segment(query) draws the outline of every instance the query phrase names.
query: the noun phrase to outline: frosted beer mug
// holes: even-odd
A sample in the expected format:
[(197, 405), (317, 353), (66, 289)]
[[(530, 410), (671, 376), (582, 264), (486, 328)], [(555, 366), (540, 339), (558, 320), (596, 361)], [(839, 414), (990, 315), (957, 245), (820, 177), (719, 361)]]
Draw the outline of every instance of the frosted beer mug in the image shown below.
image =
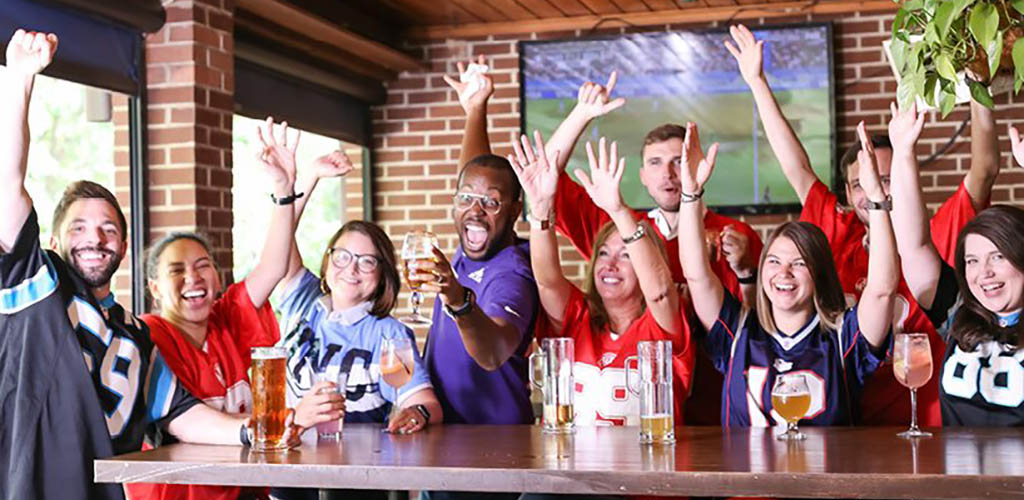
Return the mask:
[[(572, 338), (548, 338), (542, 341), (540, 350), (529, 357), (529, 373), (531, 384), (543, 392), (543, 431), (553, 433), (570, 433), (574, 431), (574, 412), (573, 401), (574, 381), (573, 377), (574, 345)], [(539, 382), (537, 378), (535, 364), (538, 360), (541, 364), (541, 374)]]
[[(674, 443), (674, 414), (672, 355), (672, 346), (670, 341), (639, 341), (637, 345), (637, 356), (630, 356), (625, 361), (626, 383), (629, 390), (640, 397), (640, 416), (641, 428), (640, 439), (641, 443)], [(639, 380), (632, 380), (636, 375), (635, 371), (639, 373)], [(634, 370), (630, 369), (631, 364), (639, 365)]]
[(286, 362), (287, 350), (279, 347), (256, 347), (252, 349), (252, 370), (251, 383), (253, 399), (252, 431), (253, 435), (251, 448), (255, 451), (269, 451), (286, 449), (285, 432), (285, 422), (290, 411), (286, 405), (285, 388)]

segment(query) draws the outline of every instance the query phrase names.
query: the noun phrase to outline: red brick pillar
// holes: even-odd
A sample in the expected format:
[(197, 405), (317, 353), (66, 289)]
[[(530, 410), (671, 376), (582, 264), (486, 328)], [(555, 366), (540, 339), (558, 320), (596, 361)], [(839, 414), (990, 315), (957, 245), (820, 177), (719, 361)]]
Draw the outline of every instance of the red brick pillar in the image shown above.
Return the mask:
[[(148, 36), (145, 41), (148, 103), (147, 111), (149, 243), (173, 231), (198, 231), (209, 237), (226, 282), (230, 282), (232, 263), (232, 216), (231, 207), (232, 125), (234, 84), (233, 63), (233, 0), (177, 0), (165, 5), (166, 22), (161, 30)], [(118, 190), (127, 198), (127, 127), (117, 133)], [(119, 119), (126, 120), (126, 113), (117, 113)]]

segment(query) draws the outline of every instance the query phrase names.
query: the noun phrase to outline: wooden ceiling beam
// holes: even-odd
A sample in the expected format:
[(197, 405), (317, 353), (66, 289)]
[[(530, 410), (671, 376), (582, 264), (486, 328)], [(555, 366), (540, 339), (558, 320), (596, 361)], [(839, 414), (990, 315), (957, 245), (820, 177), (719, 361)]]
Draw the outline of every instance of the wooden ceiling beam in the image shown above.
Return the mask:
[[(612, 18), (630, 26), (646, 26), (693, 23), (793, 16), (797, 14), (835, 14), (857, 12), (893, 12), (900, 6), (890, 0), (827, 1), (818, 3), (812, 0), (797, 2), (788, 1), (759, 5), (731, 6), (615, 14), (607, 16), (592, 15), (520, 21), (413, 27), (406, 31), (406, 38), (418, 40), (477, 37), (491, 35), (514, 35), (573, 30), (588, 30), (603, 19)], [(614, 26), (614, 22), (608, 22), (608, 26)]]
[(327, 20), (299, 8), (282, 0), (237, 0), (236, 7), (293, 31), (318, 39), (335, 47), (340, 51), (357, 55), (362, 58), (373, 61), (387, 68), (397, 71), (424, 71), (429, 68), (425, 63), (399, 50), (359, 35), (351, 31), (341, 28)]

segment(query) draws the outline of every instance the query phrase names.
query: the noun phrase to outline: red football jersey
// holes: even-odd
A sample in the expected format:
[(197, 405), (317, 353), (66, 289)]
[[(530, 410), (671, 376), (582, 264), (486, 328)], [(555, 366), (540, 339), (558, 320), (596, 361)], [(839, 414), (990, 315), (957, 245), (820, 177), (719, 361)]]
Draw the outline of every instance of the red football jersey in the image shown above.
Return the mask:
[[(820, 180), (811, 187), (804, 204), (800, 219), (814, 224), (823, 230), (830, 243), (838, 274), (849, 304), (857, 302), (866, 283), (868, 264), (868, 253), (863, 244), (867, 229), (852, 210), (847, 210), (839, 205), (835, 196)], [(926, 385), (918, 389), (919, 419), (923, 426), (941, 426), (937, 369), (944, 360), (944, 343), (927, 317), (901, 278), (894, 310), (893, 332), (927, 332), (933, 356), (933, 376)], [(892, 373), (891, 360), (886, 360), (865, 386), (861, 401), (862, 423), (870, 425), (906, 425), (910, 418), (909, 390), (897, 382)], [(976, 214), (966, 187), (962, 183), (960, 189), (943, 204), (930, 221), (933, 241), (945, 261), (952, 262), (957, 238), (960, 230)]]
[[(610, 219), (606, 213), (595, 205), (584, 189), (563, 172), (560, 176), (555, 201), (555, 227), (558, 232), (567, 237), (583, 257), (589, 260), (593, 252), (593, 246), (597, 233)], [(720, 425), (721, 390), (724, 380), (721, 374), (716, 370), (703, 352), (698, 352), (693, 378), (697, 381), (691, 390), (687, 419), (692, 425)], [(749, 251), (755, 260), (759, 259), (763, 246), (762, 240), (756, 231), (745, 223), (707, 210), (704, 218), (705, 230), (710, 241), (718, 241), (718, 237), (727, 225), (747, 235), (749, 241)], [(685, 282), (679, 258), (678, 240), (675, 234), (666, 235), (657, 222), (657, 211), (648, 212), (634, 211), (636, 219), (647, 219), (652, 225), (658, 237), (664, 241), (668, 256), (668, 262), (674, 281), (681, 284)], [(724, 287), (737, 297), (743, 297), (737, 278), (724, 257), (720, 252), (714, 250), (710, 256), (712, 270), (720, 279)]]
[[(214, 303), (208, 322), (206, 339), (202, 349), (195, 348), (174, 325), (159, 316), (145, 314), (141, 318), (149, 327), (151, 336), (169, 366), (186, 388), (196, 397), (215, 409), (235, 414), (252, 412), (252, 397), (248, 372), (251, 361), (251, 347), (273, 346), (281, 338), (276, 319), (268, 300), (258, 310), (252, 302), (244, 282), (230, 285), (226, 292)], [(129, 498), (198, 500), (205, 499), (237, 499), (242, 489), (237, 487), (185, 485), (128, 484)], [(266, 497), (266, 489), (247, 489), (248, 492)]]
[(639, 425), (640, 406), (639, 397), (627, 390), (624, 363), (627, 357), (637, 355), (636, 342), (647, 340), (671, 340), (673, 345), (673, 376), (674, 416), (676, 425), (682, 425), (684, 404), (690, 389), (694, 357), (687, 317), (683, 317), (683, 333), (677, 336), (669, 334), (658, 325), (649, 309), (629, 326), (626, 331), (614, 337), (610, 332), (594, 332), (591, 327), (589, 307), (582, 292), (574, 286), (564, 311), (563, 330), (559, 335), (549, 329), (542, 335), (569, 337), (574, 340), (575, 421), (580, 425)]

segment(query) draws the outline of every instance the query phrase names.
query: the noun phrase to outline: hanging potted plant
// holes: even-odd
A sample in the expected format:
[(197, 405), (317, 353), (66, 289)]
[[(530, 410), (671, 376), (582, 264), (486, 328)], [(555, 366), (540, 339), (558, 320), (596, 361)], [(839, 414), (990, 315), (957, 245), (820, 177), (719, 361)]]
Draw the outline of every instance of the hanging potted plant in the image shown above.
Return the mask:
[(901, 106), (905, 106), (920, 98), (928, 104), (941, 110), (943, 116), (947, 115), (957, 103), (957, 86), (965, 81), (972, 98), (990, 108), (994, 106), (988, 87), (998, 78), (1012, 78), (1015, 93), (1024, 82), (1024, 0), (905, 0), (897, 11), (892, 28), (892, 39), (889, 49), (893, 66), (901, 78), (896, 94)]

